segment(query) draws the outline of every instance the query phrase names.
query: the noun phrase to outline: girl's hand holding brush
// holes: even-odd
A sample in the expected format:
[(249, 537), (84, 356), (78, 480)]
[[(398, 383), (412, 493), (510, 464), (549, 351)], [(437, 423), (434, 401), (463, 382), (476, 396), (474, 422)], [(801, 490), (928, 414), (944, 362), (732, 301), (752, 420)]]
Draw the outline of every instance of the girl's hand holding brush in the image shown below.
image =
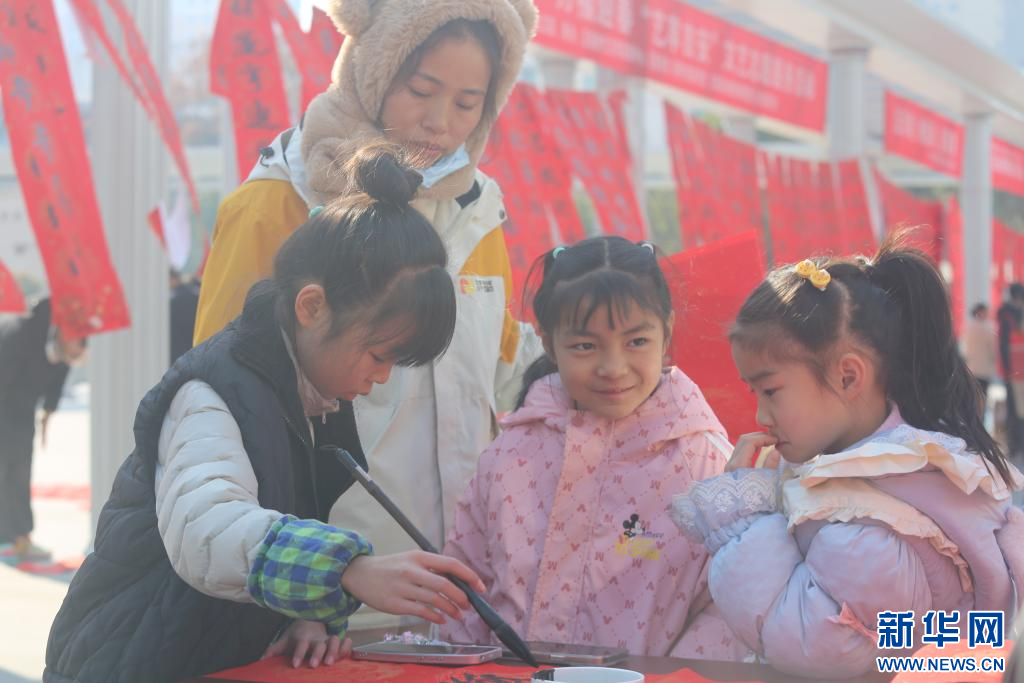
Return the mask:
[(342, 575), (341, 584), (344, 590), (362, 602), (377, 610), (391, 614), (416, 616), (438, 624), (445, 623), (445, 615), (461, 620), (461, 610), (472, 609), (466, 594), (444, 576), (450, 575), (461, 579), (479, 593), (485, 592), (485, 586), (476, 573), (456, 559), (421, 551), (410, 551), (386, 556), (361, 555), (353, 560)]

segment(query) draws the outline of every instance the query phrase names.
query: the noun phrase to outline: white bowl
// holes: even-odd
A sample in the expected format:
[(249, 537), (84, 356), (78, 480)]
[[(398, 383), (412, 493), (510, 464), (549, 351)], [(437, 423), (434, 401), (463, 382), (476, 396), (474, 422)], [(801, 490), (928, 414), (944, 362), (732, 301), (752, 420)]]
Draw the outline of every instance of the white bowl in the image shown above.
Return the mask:
[(642, 673), (624, 669), (600, 667), (563, 667), (555, 669), (553, 681), (557, 683), (642, 683), (645, 679)]

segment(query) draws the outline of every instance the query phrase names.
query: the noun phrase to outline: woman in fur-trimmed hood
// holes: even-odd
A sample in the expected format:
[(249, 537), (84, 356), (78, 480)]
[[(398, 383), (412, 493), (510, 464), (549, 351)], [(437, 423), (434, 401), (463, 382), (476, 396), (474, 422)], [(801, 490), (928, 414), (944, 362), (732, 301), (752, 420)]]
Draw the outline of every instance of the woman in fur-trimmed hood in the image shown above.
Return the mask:
[[(248, 179), (220, 205), (195, 324), (197, 344), (217, 332), (238, 314), (250, 285), (270, 274), (273, 254), (312, 209), (348, 192), (341, 167), (357, 148), (381, 136), (401, 144), (416, 161), (425, 181), (412, 205), (427, 217), (444, 240), (459, 302), (455, 335), (446, 355), (422, 368), (396, 368), (387, 383), (348, 403), (326, 420), (343, 420), (348, 438), (341, 446), (365, 454), (373, 464), (375, 479), (436, 545), (441, 546), (458, 498), (475, 469), (477, 458), (496, 433), (494, 415), (506, 397), (515, 398), (521, 372), (542, 350), (535, 334), (510, 316), (511, 273), (501, 225), (506, 217), (499, 186), (476, 168), (492, 126), (513, 87), (538, 18), (532, 0), (332, 0), (327, 10), (346, 39), (333, 70), (331, 87), (312, 101), (299, 126), (282, 133), (259, 159)], [(362, 490), (349, 490), (332, 510), (330, 522), (370, 537), (381, 554), (414, 549), (412, 543)], [(357, 615), (352, 627), (387, 625), (378, 615)]]

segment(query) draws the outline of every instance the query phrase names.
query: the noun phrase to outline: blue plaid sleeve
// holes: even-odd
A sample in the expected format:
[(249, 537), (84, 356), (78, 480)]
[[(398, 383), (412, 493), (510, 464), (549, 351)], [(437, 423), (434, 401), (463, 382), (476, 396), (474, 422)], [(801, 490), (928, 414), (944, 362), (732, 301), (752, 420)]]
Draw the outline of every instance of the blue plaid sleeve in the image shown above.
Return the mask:
[(294, 618), (324, 622), (330, 635), (344, 635), (349, 617), (362, 603), (341, 588), (341, 575), (356, 556), (373, 554), (372, 545), (356, 532), (341, 529), (313, 520), (302, 520), (286, 514), (273, 525), (258, 549), (247, 579), (248, 592), (257, 604)]

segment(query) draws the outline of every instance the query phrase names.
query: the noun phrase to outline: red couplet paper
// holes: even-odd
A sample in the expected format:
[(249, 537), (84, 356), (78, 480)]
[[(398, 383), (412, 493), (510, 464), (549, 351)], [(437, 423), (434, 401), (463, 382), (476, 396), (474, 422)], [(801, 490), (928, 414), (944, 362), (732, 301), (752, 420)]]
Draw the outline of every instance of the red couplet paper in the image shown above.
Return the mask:
[(158, 125), (162, 139), (171, 154), (189, 193), (193, 211), (199, 212), (199, 200), (187, 163), (177, 123), (166, 97), (146, 47), (131, 15), (119, 0), (107, 0), (121, 31), (129, 60), (124, 59), (110, 37), (98, 6), (94, 0), (70, 0), (76, 15), (86, 34), (96, 39), (104, 48), (113, 65), (147, 113)]
[(755, 147), (733, 139), (690, 117), (685, 113), (666, 102), (666, 121), (676, 183), (682, 238), (685, 247), (693, 247), (732, 235), (753, 230), (760, 232), (762, 219), (756, 163)]
[(938, 263), (942, 258), (942, 228), (943, 208), (940, 201), (930, 202), (919, 198), (890, 182), (876, 170), (874, 176), (882, 208), (883, 220), (887, 233), (902, 229), (910, 229), (910, 244), (928, 254)]
[(631, 165), (624, 151), (628, 146), (619, 139), (614, 126), (609, 121), (597, 93), (587, 92), (548, 90), (546, 97), (550, 112), (549, 122), (561, 154), (569, 159), (575, 175), (580, 178), (592, 200), (604, 233), (634, 240), (644, 239), (644, 225), (630, 172)]
[(291, 52), (298, 66), (302, 79), (302, 90), (301, 111), (305, 111), (312, 99), (325, 90), (329, 84), (334, 60), (341, 46), (342, 38), (327, 15), (321, 10), (315, 9), (314, 22), (308, 34), (302, 30), (289, 4), (284, 0), (263, 0), (271, 5), (273, 20), (280, 27)]
[(120, 0), (107, 0), (121, 29), (130, 62), (134, 64), (144, 92), (150, 104), (151, 114), (155, 119), (165, 144), (170, 151), (188, 192), (193, 209), (197, 214), (200, 209), (198, 195), (188, 167), (177, 121), (167, 100), (162, 85), (151, 60), (147, 49), (133, 19)]
[(824, 130), (828, 74), (826, 63), (676, 0), (537, 0), (540, 19), (536, 41), (542, 45), (580, 58), (585, 58), (622, 73), (647, 78), (749, 111), (814, 130)]
[[(306, 667), (293, 669), (286, 658), (279, 657), (256, 662), (249, 665), (212, 674), (214, 678), (265, 683), (335, 683), (339, 681), (410, 683), (530, 683), (532, 673), (537, 670), (522, 666), (511, 666), (493, 663), (455, 668), (410, 664), (395, 664), (356, 660), (344, 660), (332, 666), (321, 666), (315, 669)], [(711, 683), (709, 679), (686, 667), (675, 672), (667, 674), (645, 674), (645, 680), (651, 683)], [(751, 679), (745, 683), (757, 683)]]
[(110, 259), (95, 193), (80, 118), (72, 90), (55, 14), (50, 0), (9, 0), (0, 16), (0, 89), (15, 165), (28, 213), (49, 278), (54, 322), (70, 336), (80, 337), (129, 326), (129, 316), (121, 285)]
[(873, 253), (876, 245), (859, 164), (855, 159), (833, 162), (818, 162), (759, 152), (758, 159), (766, 184), (773, 261), (776, 266), (796, 262), (814, 256), (847, 256)]
[(26, 305), (23, 294), (20, 287), (11, 272), (1, 261), (0, 263), (0, 312), (9, 313), (22, 313), (26, 311)]
[(547, 126), (547, 107), (543, 97), (536, 89), (521, 83), (515, 88), (492, 131), (486, 152), (481, 160), (481, 169), (495, 179), (501, 187), (508, 216), (503, 228), (513, 274), (515, 300), (520, 298), (530, 269), (537, 258), (555, 245), (555, 241), (568, 244), (582, 239), (585, 235), (572, 198), (571, 170), (565, 158), (560, 154)]
[(279, 58), (276, 49), (270, 11), (264, 0), (222, 0), (211, 46), (210, 69), (211, 91), (228, 99), (231, 105), (234, 129), (238, 178), (245, 179), (257, 160), (259, 150), (269, 144), (277, 134), (287, 128), (290, 118)]
[(733, 439), (744, 433), (757, 430), (755, 421), (756, 403), (748, 388), (740, 379), (732, 359), (728, 331), (745, 299), (764, 278), (765, 268), (759, 235), (752, 231), (683, 251), (664, 260), (662, 266), (670, 286), (676, 317), (671, 350), (673, 362), (698, 384), (713, 409)]
[(857, 254), (872, 255), (876, 250), (877, 244), (872, 225), (860, 164), (856, 159), (840, 160), (833, 165), (833, 174), (839, 225), (842, 237), (841, 252), (848, 255)]
[(994, 188), (1019, 195), (1024, 195), (1024, 148), (1012, 145), (998, 138), (992, 137), (991, 149), (992, 180)]
[(961, 172), (964, 140), (964, 134), (962, 126), (912, 101), (887, 91), (885, 95), (885, 123), (884, 150), (916, 162), (941, 173), (958, 178)]

